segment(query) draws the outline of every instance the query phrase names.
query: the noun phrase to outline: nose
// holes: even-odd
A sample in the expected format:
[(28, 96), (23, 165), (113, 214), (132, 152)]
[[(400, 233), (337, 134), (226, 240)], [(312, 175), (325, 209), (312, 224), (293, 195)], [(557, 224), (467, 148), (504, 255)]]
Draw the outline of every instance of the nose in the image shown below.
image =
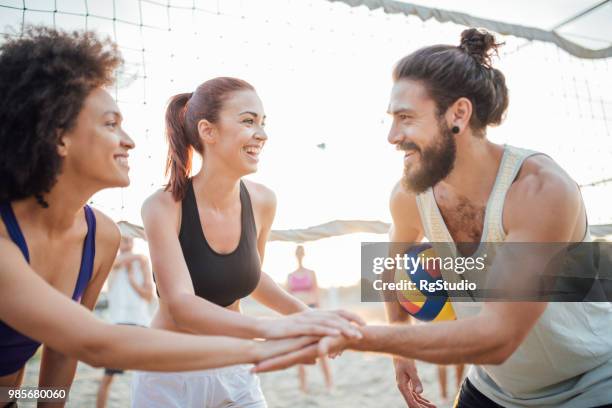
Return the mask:
[(127, 149), (128, 150), (135, 148), (135, 143), (133, 140), (125, 131), (121, 130), (121, 137), (120, 142), (121, 146)]
[(266, 142), (265, 141), (269, 138), (268, 137), (264, 129), (260, 127), (256, 132), (254, 136), (257, 140)]
[(396, 145), (402, 142), (403, 138), (402, 132), (398, 128), (395, 124), (396, 123), (393, 123), (390, 129), (388, 134), (387, 139), (390, 144)]

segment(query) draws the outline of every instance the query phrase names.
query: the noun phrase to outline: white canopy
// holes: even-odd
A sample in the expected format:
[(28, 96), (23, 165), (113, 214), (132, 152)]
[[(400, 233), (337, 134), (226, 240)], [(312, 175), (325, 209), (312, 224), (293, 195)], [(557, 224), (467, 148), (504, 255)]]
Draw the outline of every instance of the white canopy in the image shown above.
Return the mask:
[[(357, 233), (363, 233), (386, 234), (390, 227), (389, 223), (378, 221), (354, 220), (335, 220), (322, 224), (300, 229), (276, 230), (272, 230), (269, 237), (269, 241), (297, 242), (300, 243), (313, 241), (334, 236)], [(120, 221), (119, 223), (122, 235), (147, 240), (143, 227), (124, 221)], [(591, 235), (596, 239), (606, 239), (612, 237), (612, 224), (606, 225), (591, 225), (590, 228)]]
[(424, 21), (432, 18), (440, 22), (451, 22), (467, 26), (483, 27), (499, 33), (527, 39), (553, 43), (573, 55), (582, 58), (607, 58), (612, 56), (612, 0), (565, 0), (536, 2), (528, 0), (499, 1), (475, 0), (459, 3), (452, 0), (425, 0), (408, 3), (408, 2), (388, 0), (328, 0), (332, 2), (341, 2), (353, 7), (365, 6), (372, 10), (383, 8), (385, 13), (394, 14), (415, 15)]

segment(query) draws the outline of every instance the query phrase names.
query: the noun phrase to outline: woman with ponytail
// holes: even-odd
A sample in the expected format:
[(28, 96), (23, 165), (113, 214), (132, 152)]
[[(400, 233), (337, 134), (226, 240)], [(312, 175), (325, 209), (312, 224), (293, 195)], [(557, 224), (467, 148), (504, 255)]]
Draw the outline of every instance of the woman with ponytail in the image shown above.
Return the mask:
[[(301, 301), (285, 292), (261, 269), (267, 238), (275, 215), (276, 201), (274, 193), (266, 187), (242, 178), (257, 171), (259, 155), (267, 140), (264, 110), (260, 99), (252, 86), (243, 80), (232, 78), (215, 78), (202, 84), (192, 93), (182, 93), (171, 98), (166, 111), (166, 130), (169, 147), (166, 168), (170, 178), (165, 190), (154, 193), (143, 205), (142, 213), (160, 300), (159, 309), (152, 323), (153, 327), (182, 332), (222, 335), (251, 339), (255, 338), (274, 339), (304, 335), (361, 337), (360, 332), (351, 322), (363, 323), (358, 317), (348, 312), (312, 311)], [(134, 407), (176, 407), (193, 406), (214, 408), (222, 406), (261, 407), (266, 406), (257, 378), (246, 365), (179, 374), (138, 373), (134, 378)], [(287, 317), (272, 319), (250, 317), (240, 314), (240, 299), (249, 296)], [(191, 178), (193, 153), (202, 156), (202, 168)]]
[(104, 88), (113, 82), (113, 73), (122, 60), (115, 46), (111, 41), (100, 41), (92, 32), (68, 33), (45, 28), (28, 28), (19, 38), (8, 38), (0, 47), (0, 387), (18, 388), (22, 382), (26, 363), (44, 344), (38, 386), (69, 389), (75, 373), (77, 359), (94, 366), (165, 371), (193, 370), (257, 361), (301, 348), (317, 340), (316, 337), (265, 342), (239, 339), (173, 333), (166, 331), (106, 324), (90, 314), (113, 264), (120, 241), (120, 231), (110, 218), (86, 204), (97, 191), (112, 187), (126, 187), (129, 183), (128, 153), (135, 144), (122, 128), (122, 116), (114, 100)]

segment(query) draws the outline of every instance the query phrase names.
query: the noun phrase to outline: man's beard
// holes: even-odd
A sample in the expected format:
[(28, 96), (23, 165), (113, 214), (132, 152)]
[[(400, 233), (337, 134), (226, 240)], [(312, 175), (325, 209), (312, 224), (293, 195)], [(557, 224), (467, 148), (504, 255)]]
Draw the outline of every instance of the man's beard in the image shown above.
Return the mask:
[(435, 141), (423, 149), (419, 149), (414, 143), (403, 143), (398, 146), (402, 150), (415, 150), (419, 157), (409, 167), (405, 166), (402, 181), (404, 188), (417, 194), (421, 193), (432, 187), (442, 180), (450, 173), (453, 168), (456, 156), (456, 143), (454, 135), (445, 122), (439, 121), (439, 134)]

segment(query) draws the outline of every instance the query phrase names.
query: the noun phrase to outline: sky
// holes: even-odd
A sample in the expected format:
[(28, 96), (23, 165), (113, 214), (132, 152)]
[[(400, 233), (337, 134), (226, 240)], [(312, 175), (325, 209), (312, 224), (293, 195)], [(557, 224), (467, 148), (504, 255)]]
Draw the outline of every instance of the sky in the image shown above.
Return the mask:
[[(402, 174), (402, 156), (386, 140), (391, 120), (386, 114), (393, 64), (403, 56), (423, 46), (439, 43), (458, 44), (460, 33), (465, 27), (357, 8), (322, 0), (294, 1), (195, 1), (173, 1), (170, 9), (165, 2), (129, 0), (116, 1), (114, 11), (109, 2), (74, 0), (57, 0), (58, 13), (53, 14), (54, 0), (27, 0), (26, 11), (0, 7), (0, 30), (18, 29), (22, 21), (47, 24), (69, 29), (93, 29), (114, 39), (120, 46), (127, 64), (113, 92), (125, 117), (124, 126), (137, 145), (130, 158), (132, 184), (128, 188), (103, 191), (93, 198), (93, 203), (117, 221), (124, 220), (141, 225), (140, 207), (144, 199), (164, 184), (163, 167), (167, 148), (163, 133), (163, 114), (167, 100), (176, 93), (193, 91), (200, 83), (217, 76), (235, 76), (253, 83), (266, 108), (268, 140), (260, 158), (259, 172), (248, 177), (275, 190), (279, 203), (273, 229), (303, 228), (337, 219), (390, 220), (387, 201), (392, 187)], [(545, 152), (561, 164), (580, 185), (612, 176), (612, 74), (612, 60), (578, 60), (553, 45), (500, 36), (506, 43), (494, 65), (505, 73), (510, 93), (510, 107), (504, 124), (487, 132), (491, 140)], [(321, 286), (353, 285), (360, 279), (360, 242), (386, 240), (386, 235), (358, 234), (307, 243), (305, 265), (317, 271)], [(282, 282), (295, 267), (294, 244), (270, 242), (267, 247), (263, 270)], [(612, 223), (609, 201), (612, 196), (611, 183), (582, 189), (591, 224)], [(585, 2), (568, 0), (552, 4), (556, 13), (581, 7)], [(0, 0), (0, 5), (22, 7), (22, 1)], [(482, 13), (493, 13), (488, 4)], [(142, 242), (136, 248), (147, 251)], [(325, 150), (316, 146), (325, 142)]]

